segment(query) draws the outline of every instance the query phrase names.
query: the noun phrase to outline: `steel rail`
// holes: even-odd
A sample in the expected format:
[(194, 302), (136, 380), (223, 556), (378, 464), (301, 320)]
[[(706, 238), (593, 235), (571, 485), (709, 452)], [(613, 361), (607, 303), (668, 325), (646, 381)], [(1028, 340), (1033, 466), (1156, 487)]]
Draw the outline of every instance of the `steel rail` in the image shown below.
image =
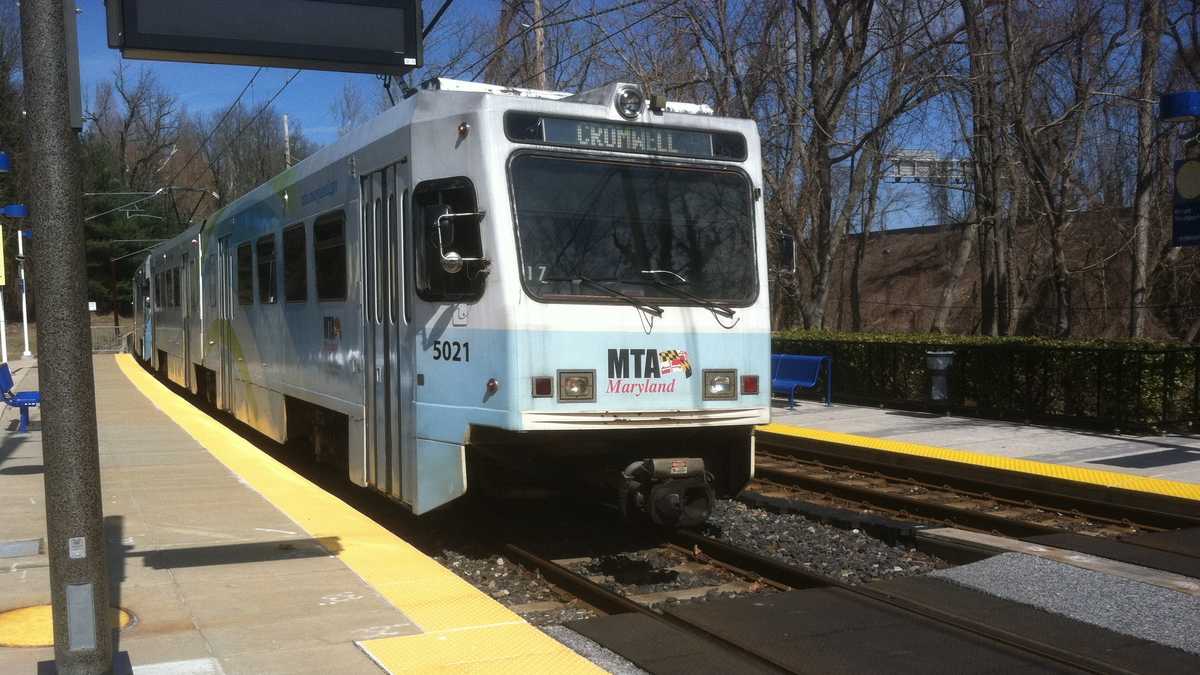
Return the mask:
[(609, 615), (635, 613), (663, 622), (710, 641), (715, 640), (720, 647), (734, 657), (751, 661), (772, 672), (799, 672), (746, 649), (672, 614), (657, 612), (626, 597), (610, 590), (584, 576), (548, 559), (542, 557), (520, 546), (510, 543), (501, 546), (503, 553), (515, 562), (541, 573), (543, 577), (563, 590), (603, 613)]
[(1200, 526), (1200, 516), (1196, 516), (1196, 502), (1115, 488), (920, 457), (879, 452), (868, 448), (757, 431), (756, 442), (763, 451), (800, 459), (828, 463), (883, 475), (918, 480), (1031, 504), (1040, 507), (1103, 520), (1136, 524), (1145, 529), (1177, 529)]
[[(863, 471), (849, 467), (837, 466), (827, 461), (797, 457), (793, 455), (773, 455), (767, 450), (764, 455), (771, 458), (814, 466), (820, 470), (832, 473), (850, 471), (861, 473), (868, 478), (875, 478), (898, 484), (908, 485), (933, 492), (951, 493), (972, 499), (984, 500), (1025, 510), (1050, 511), (1064, 513), (1064, 509), (1047, 507), (1032, 503), (1028, 500), (1019, 500), (1014, 498), (997, 496), (987, 492), (973, 491), (964, 488), (900, 477), (875, 471)], [(1116, 518), (1091, 514), (1080, 514), (1072, 511), (1071, 516), (1094, 521), (1099, 525), (1106, 525), (1118, 527), (1128, 527), (1132, 525), (1127, 518)], [(1153, 530), (1161, 530), (1162, 528), (1146, 526), (1137, 526), (1142, 529)]]
[(756, 478), (789, 487), (795, 487), (869, 505), (896, 513), (984, 531), (993, 532), (1016, 538), (1062, 533), (1067, 531), (1059, 528), (1031, 523), (971, 509), (941, 504), (864, 487), (849, 485), (833, 480), (795, 474), (760, 465), (756, 469)]

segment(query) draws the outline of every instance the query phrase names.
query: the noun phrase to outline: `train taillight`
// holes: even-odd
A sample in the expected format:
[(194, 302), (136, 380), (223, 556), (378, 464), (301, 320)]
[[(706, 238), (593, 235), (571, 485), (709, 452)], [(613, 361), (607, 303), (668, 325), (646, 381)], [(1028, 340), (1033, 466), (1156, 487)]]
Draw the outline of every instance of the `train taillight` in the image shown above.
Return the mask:
[(536, 398), (546, 398), (553, 396), (553, 378), (549, 377), (537, 376), (532, 378), (532, 396)]
[(756, 375), (743, 375), (741, 379), (741, 391), (742, 395), (759, 395), (759, 377)]

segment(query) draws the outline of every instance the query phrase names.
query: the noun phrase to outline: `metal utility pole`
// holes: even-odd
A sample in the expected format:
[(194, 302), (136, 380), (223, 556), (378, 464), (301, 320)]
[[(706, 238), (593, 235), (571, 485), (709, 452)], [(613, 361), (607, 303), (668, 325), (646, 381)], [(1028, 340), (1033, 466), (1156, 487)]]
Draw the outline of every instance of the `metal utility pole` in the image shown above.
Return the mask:
[(536, 74), (535, 87), (543, 90), (547, 89), (547, 77), (545, 59), (546, 40), (545, 36), (543, 6), (542, 0), (533, 0), (533, 21), (534, 45), (534, 58), (533, 69)]
[(86, 289), (86, 264), (82, 220), (78, 138), (71, 128), (68, 77), (68, 63), (63, 0), (22, 0), (20, 7), (26, 123), (30, 174), (38, 177), (39, 189), (30, 193), (32, 227), (37, 234), (31, 245), (39, 264), (32, 271), (39, 290), (39, 388), (42, 394), (42, 430), (47, 536), (57, 672), (65, 674), (102, 674), (111, 672), (113, 662), (110, 602), (105, 556), (94, 386)]
[(288, 122), (288, 114), (282, 115), (283, 127), (284, 152), (285, 156), (285, 167), (292, 167), (292, 157), (290, 143), (290, 136)]
[(32, 358), (32, 354), (29, 348), (29, 332), (27, 306), (27, 285), (25, 271), (24, 252), (23, 241), (26, 235), (26, 230), (18, 230), (18, 257), (19, 279), (21, 298), (22, 326), (23, 336), (23, 349), (22, 358)]

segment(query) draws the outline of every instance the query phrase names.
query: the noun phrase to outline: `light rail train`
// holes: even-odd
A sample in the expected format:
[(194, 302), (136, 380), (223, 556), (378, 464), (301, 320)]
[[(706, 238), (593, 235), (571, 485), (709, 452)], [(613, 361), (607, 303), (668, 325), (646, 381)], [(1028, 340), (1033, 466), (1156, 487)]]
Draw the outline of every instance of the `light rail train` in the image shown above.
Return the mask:
[(495, 474), (521, 475), (565, 487), (594, 486), (609, 490), (624, 510), (666, 525), (691, 526), (707, 518), (716, 495), (739, 492), (754, 473), (753, 426), (769, 421), (769, 317), (759, 138), (753, 121), (715, 117), (705, 106), (674, 103), (622, 82), (575, 95), (444, 80), (432, 80), (384, 113), (151, 251), (134, 276), (135, 333), (129, 346), (150, 369), (276, 441), (306, 445), (321, 459), (343, 465), (354, 484), (379, 490), (420, 515), (487, 485)]

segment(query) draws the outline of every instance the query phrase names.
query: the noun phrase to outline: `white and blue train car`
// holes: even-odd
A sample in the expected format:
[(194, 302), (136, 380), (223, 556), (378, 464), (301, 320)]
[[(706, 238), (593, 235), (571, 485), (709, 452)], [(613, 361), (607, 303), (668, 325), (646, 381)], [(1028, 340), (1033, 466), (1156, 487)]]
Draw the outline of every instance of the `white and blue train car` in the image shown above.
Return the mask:
[(736, 494), (753, 475), (753, 427), (769, 420), (769, 316), (759, 140), (753, 121), (715, 117), (706, 108), (647, 97), (637, 85), (615, 84), (576, 95), (435, 79), (394, 107), (152, 251), (134, 281), (143, 332), (135, 341), (149, 367), (275, 440), (309, 445), (320, 457), (343, 464), (353, 482), (385, 493), (420, 514), (447, 503), (501, 473), (607, 486), (624, 506), (666, 524), (694, 524), (707, 516), (715, 493)]

